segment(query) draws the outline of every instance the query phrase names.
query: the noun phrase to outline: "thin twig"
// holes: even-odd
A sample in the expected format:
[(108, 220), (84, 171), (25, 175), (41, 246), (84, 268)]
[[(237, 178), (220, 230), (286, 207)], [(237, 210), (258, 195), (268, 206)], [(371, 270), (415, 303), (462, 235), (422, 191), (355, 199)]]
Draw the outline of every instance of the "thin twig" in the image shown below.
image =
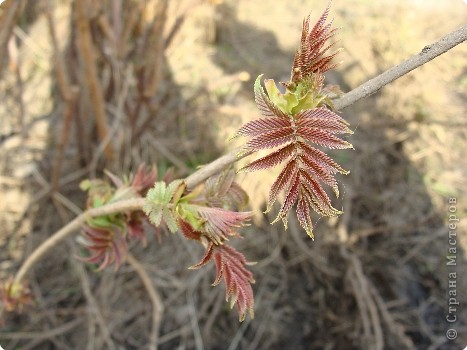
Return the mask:
[(463, 42), (467, 40), (467, 26), (463, 26), (457, 30), (453, 31), (432, 44), (426, 46), (417, 54), (397, 65), (391, 68), (374, 78), (367, 81), (335, 101), (334, 106), (338, 111), (376, 92), (386, 85), (428, 62), (444, 53)]
[(15, 277), (15, 282), (20, 283), (27, 273), (34, 265), (44, 255), (57, 244), (83, 225), (87, 219), (119, 212), (138, 210), (140, 210), (144, 204), (144, 198), (139, 198), (135, 199), (127, 200), (100, 207), (91, 209), (78, 216), (68, 224), (55, 233), (45, 241), (29, 255), (19, 270)]
[(143, 58), (145, 61), (145, 69), (148, 73), (146, 77), (144, 93), (144, 97), (148, 99), (153, 97), (156, 93), (161, 79), (163, 66), (164, 46), (165, 42), (164, 37), (164, 29), (167, 16), (168, 0), (157, 0), (155, 6), (155, 13), (153, 23), (146, 39), (146, 49)]
[(4, 339), (20, 340), (29, 339), (46, 339), (54, 337), (66, 333), (80, 325), (84, 321), (84, 317), (79, 317), (56, 328), (48, 330), (34, 331), (10, 332), (1, 332), (1, 338)]
[[(0, 52), (5, 52), (9, 39), (11, 35), (16, 22), (16, 20), (20, 13), (23, 6), (23, 1), (7, 1), (4, 5), (2, 9), (2, 15), (0, 18)], [(3, 54), (0, 58), (0, 78), (3, 71), (4, 66), (4, 62), (6, 59)]]
[[(375, 78), (370, 80), (371, 84), (363, 84), (353, 90), (334, 102), (335, 107), (340, 110), (349, 106), (361, 99), (378, 90), (390, 82), (405, 74), (400, 72), (407, 72), (423, 64), (454, 47), (467, 39), (467, 26), (450, 33), (437, 42), (429, 46), (429, 49), (388, 70), (388, 71)], [(55, 233), (38, 247), (25, 261), (18, 272), (15, 277), (15, 282), (20, 283), (28, 272), (36, 262), (59, 242), (70, 235), (76, 230), (89, 218), (105, 215), (112, 213), (136, 210), (140, 210), (144, 204), (144, 198), (136, 199), (126, 200), (101, 207), (88, 210), (79, 216)], [(185, 180), (188, 189), (191, 189), (202, 183), (209, 177), (218, 173), (228, 166), (245, 157), (250, 154), (238, 155), (238, 150), (234, 150), (206, 165), (189, 176)], [(410, 69), (402, 70), (398, 67), (413, 67)], [(391, 75), (391, 80), (387, 77)]]
[(18, 48), (16, 43), (16, 39), (13, 35), (8, 42), (8, 50), (10, 55), (10, 59), (11, 63), (10, 66), (13, 70), (16, 78), (17, 84), (17, 100), (19, 116), (19, 120), (21, 129), (21, 134), (22, 140), (23, 142), (26, 136), (25, 121), (24, 91), (24, 87), (23, 80), (21, 72), (21, 55), (18, 54)]
[(126, 258), (128, 262), (139, 276), (144, 284), (153, 307), (152, 318), (152, 328), (150, 336), (149, 349), (152, 350), (156, 350), (157, 348), (159, 334), (159, 330), (164, 310), (164, 306), (161, 297), (158, 292), (154, 286), (150, 277), (147, 272), (139, 261), (132, 255), (128, 251)]
[(97, 323), (101, 330), (104, 341), (108, 349), (116, 350), (117, 348), (112, 339), (111, 333), (100, 309), (97, 301), (92, 292), (90, 282), (87, 274), (83, 264), (75, 264), (74, 268), (75, 267), (78, 273), (87, 303), (88, 307), (88, 312), (94, 316)]
[(47, 21), (49, 33), (53, 49), (53, 59), (57, 81), (60, 93), (65, 103), (62, 129), (56, 149), (55, 160), (52, 168), (51, 183), (52, 192), (58, 189), (58, 184), (61, 171), (61, 166), (65, 149), (69, 139), (69, 132), (71, 125), (73, 115), (73, 111), (78, 92), (76, 89), (70, 86), (70, 80), (66, 72), (64, 60), (59, 48), (53, 15), (53, 5), (50, 0), (48, 0), (45, 7), (45, 13)]

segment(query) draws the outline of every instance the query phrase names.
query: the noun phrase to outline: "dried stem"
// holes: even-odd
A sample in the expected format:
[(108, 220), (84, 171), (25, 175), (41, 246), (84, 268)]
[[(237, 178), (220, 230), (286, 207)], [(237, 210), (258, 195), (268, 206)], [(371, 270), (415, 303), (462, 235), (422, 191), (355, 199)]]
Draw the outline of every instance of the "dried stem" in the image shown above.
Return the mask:
[(126, 258), (128, 262), (133, 268), (137, 273), (141, 279), (147, 291), (153, 307), (152, 318), (152, 328), (150, 338), (150, 342), (148, 346), (149, 350), (156, 350), (157, 348), (159, 330), (163, 312), (164, 310), (164, 306), (161, 298), (158, 292), (154, 286), (149, 275), (148, 274), (141, 263), (132, 255), (128, 251)]
[[(92, 45), (92, 41), (89, 21), (86, 13), (86, 9), (89, 8), (89, 0), (75, 0), (76, 12), (76, 20), (78, 49), (83, 63), (85, 78), (89, 90), (89, 94), (93, 105), (97, 130), (101, 142), (106, 142), (108, 139), (108, 126), (107, 117), (105, 111), (105, 105), (101, 87), (98, 81), (98, 76), (94, 54)], [(104, 154), (109, 160), (113, 159), (113, 150), (111, 145), (109, 142), (105, 148)]]
[[(447, 51), (467, 39), (467, 26), (450, 33), (434, 44), (430, 45), (419, 54), (412, 57), (369, 81), (370, 83), (363, 84), (345, 95), (341, 99), (336, 100), (334, 104), (338, 110), (348, 107), (357, 101), (375, 92), (389, 83), (410, 71)], [(108, 205), (98, 208), (91, 209), (78, 216), (72, 221), (54, 234), (39, 246), (25, 261), (18, 272), (15, 277), (15, 282), (20, 283), (28, 272), (36, 262), (59, 242), (70, 235), (76, 230), (89, 218), (125, 211), (140, 210), (144, 204), (144, 199), (131, 199)], [(245, 154), (241, 156), (237, 156), (238, 150), (235, 150), (206, 165), (185, 179), (188, 189), (192, 188), (202, 183), (209, 177), (218, 173), (228, 166), (245, 157), (250, 154)]]
[(56, 76), (60, 93), (65, 103), (62, 129), (59, 141), (57, 145), (56, 153), (51, 178), (51, 192), (55, 191), (57, 189), (61, 170), (61, 165), (65, 148), (69, 139), (69, 130), (71, 129), (71, 125), (76, 98), (78, 92), (70, 86), (70, 80), (66, 72), (64, 60), (59, 50), (53, 15), (52, 1), (48, 0), (45, 7), (45, 13), (53, 49), (53, 57)]
[[(12, 0), (5, 3), (2, 9), (2, 15), (0, 18), (0, 52), (5, 52), (10, 37), (16, 22), (17, 17), (20, 13), (23, 6), (23, 1), (18, 1)], [(0, 77), (3, 71), (5, 58), (3, 54), (0, 58)]]
[(145, 64), (145, 68), (148, 72), (147, 80), (145, 83), (144, 97), (148, 99), (152, 97), (156, 94), (161, 78), (164, 50), (164, 46), (165, 42), (163, 33), (167, 15), (168, 0), (158, 0), (155, 5), (155, 15), (151, 29), (148, 34), (146, 42), (147, 46), (147, 49), (143, 56), (146, 61)]

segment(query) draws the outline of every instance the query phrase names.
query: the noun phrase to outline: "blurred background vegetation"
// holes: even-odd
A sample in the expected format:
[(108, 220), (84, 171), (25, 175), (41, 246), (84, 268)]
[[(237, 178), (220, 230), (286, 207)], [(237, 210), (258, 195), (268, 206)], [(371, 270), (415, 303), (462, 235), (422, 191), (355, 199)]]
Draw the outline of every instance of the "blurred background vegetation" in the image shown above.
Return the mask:
[[(333, 155), (351, 174), (340, 178), (343, 196), (334, 203), (346, 211), (339, 219), (318, 221), (312, 242), (292, 219), (287, 232), (261, 213), (275, 173), (239, 174), (238, 180), (251, 196), (251, 207), (256, 210), (255, 223), (243, 231), (245, 238), (238, 244), (249, 260), (255, 261), (256, 319), (239, 324), (236, 313), (228, 310), (222, 287), (210, 287), (215, 271), (187, 271), (187, 267), (198, 261), (203, 251), (178, 236), (156, 236), (150, 233), (148, 247), (131, 247), (162, 296), (164, 307), (159, 335), (159, 349), (458, 349), (467, 344), (466, 241), (466, 165), (464, 152), (467, 145), (467, 47), (463, 44), (388, 86), (376, 94), (342, 111), (355, 133), (351, 139), (356, 151), (341, 151)], [(288, 80), (294, 51), (299, 41), (302, 20), (310, 11), (314, 21), (328, 4), (317, 0), (264, 1), (230, 0), (73, 0), (6, 0), (0, 7), (0, 280), (5, 280), (37, 245), (80, 212), (86, 201), (77, 184), (84, 178), (102, 177), (103, 169), (126, 175), (142, 163), (155, 164), (162, 174), (171, 166), (180, 178), (239, 144), (226, 141), (240, 125), (259, 116), (253, 99), (252, 83), (259, 74), (278, 80)], [(116, 273), (110, 270), (96, 274), (73, 257), (79, 253), (73, 239), (60, 246), (37, 266), (29, 281), (37, 302), (19, 315), (9, 314), (0, 329), (0, 344), (6, 349), (145, 349), (151, 330), (150, 302), (143, 285), (131, 268), (125, 265)], [(334, 0), (330, 14), (339, 30), (342, 64), (327, 76), (328, 83), (339, 84), (344, 93), (396, 64), (466, 22), (467, 6), (462, 0), (405, 0)], [(448, 297), (448, 198), (457, 198), (458, 233), (457, 248), (457, 297), (463, 308), (458, 308), (457, 341), (446, 341)]]

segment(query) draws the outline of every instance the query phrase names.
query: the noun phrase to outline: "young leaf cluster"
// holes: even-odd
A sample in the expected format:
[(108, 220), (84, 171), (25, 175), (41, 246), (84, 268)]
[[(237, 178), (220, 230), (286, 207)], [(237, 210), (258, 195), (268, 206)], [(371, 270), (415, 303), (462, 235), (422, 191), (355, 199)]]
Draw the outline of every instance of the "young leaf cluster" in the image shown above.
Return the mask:
[[(137, 239), (146, 244), (144, 225), (146, 218), (141, 211), (129, 212), (112, 214), (88, 219), (82, 230), (79, 242), (90, 254), (86, 257), (79, 257), (83, 261), (98, 265), (98, 271), (114, 263), (116, 270), (121, 264), (128, 247), (128, 240)], [(108, 172), (107, 174), (113, 183), (99, 179), (91, 180), (84, 180), (81, 184), (81, 188), (88, 192), (87, 208), (97, 208), (107, 204), (114, 203), (126, 199), (143, 197), (157, 178), (157, 172), (155, 168), (147, 168), (141, 164), (135, 175), (122, 179)]]
[(175, 193), (179, 189), (183, 182), (182, 180), (176, 180), (167, 185), (162, 181), (155, 183), (154, 187), (149, 190), (146, 196), (146, 203), (143, 208), (143, 210), (148, 217), (151, 223), (156, 226), (160, 226), (162, 219), (172, 233), (176, 232), (178, 228), (175, 216), (170, 204)]
[(240, 320), (244, 320), (248, 312), (253, 318), (253, 291), (251, 285), (254, 281), (252, 273), (246, 269), (247, 259), (227, 243), (231, 237), (240, 237), (237, 229), (244, 225), (251, 217), (251, 212), (237, 211), (246, 206), (248, 198), (245, 192), (234, 180), (235, 173), (230, 169), (208, 179), (205, 184), (187, 193), (183, 181), (179, 180), (174, 181), (167, 185), (163, 182), (157, 182), (152, 189), (148, 191), (145, 204), (143, 209), (153, 225), (159, 226), (163, 221), (172, 232), (179, 230), (185, 237), (198, 242), (204, 246), (206, 250), (201, 262), (191, 267), (193, 269), (202, 267), (212, 260), (215, 265), (217, 273), (214, 285), (218, 285), (223, 278), (226, 285), (226, 299), (230, 301), (231, 308), (236, 302)]
[(297, 220), (309, 236), (313, 238), (313, 224), (311, 214), (312, 210), (322, 216), (334, 216), (342, 213), (333, 207), (323, 185), (329, 186), (338, 197), (339, 192), (335, 173), (348, 174), (345, 170), (319, 148), (339, 149), (352, 148), (351, 144), (339, 135), (352, 133), (347, 122), (332, 109), (332, 102), (327, 89), (323, 87), (324, 77), (323, 73), (336, 65), (330, 61), (337, 53), (325, 55), (334, 44), (325, 44), (335, 34), (335, 29), (331, 29), (331, 24), (325, 24), (329, 9), (327, 9), (313, 28), (309, 30), (309, 15), (304, 22), (300, 47), (296, 52), (293, 64), (290, 82), (281, 84), (286, 88), (284, 94), (279, 90), (274, 81), (270, 79), (264, 81), (265, 92), (261, 84), (261, 74), (257, 79), (254, 86), (255, 100), (262, 117), (247, 123), (238, 130), (235, 136), (244, 136), (249, 138), (241, 152), (248, 153), (269, 150), (268, 154), (248, 164), (241, 171), (254, 171), (268, 169), (284, 164), (277, 178), (270, 189), (267, 211), (271, 210), (280, 193), (284, 193), (283, 203), (273, 223), (282, 220), (287, 229), (287, 214), (296, 205)]

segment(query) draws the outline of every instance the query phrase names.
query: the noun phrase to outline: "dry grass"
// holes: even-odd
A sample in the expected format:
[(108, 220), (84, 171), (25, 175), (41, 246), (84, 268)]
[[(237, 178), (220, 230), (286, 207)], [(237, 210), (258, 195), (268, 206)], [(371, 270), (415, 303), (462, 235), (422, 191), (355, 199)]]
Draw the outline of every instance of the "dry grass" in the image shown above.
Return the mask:
[[(456, 349), (467, 344), (466, 311), (458, 309), (458, 342), (449, 342), (445, 339), (447, 303), (448, 196), (458, 198), (457, 217), (466, 218), (465, 200), (466, 95), (467, 91), (464, 44), (343, 112), (356, 131), (351, 140), (357, 150), (335, 153), (335, 157), (352, 173), (341, 179), (344, 215), (336, 220), (320, 220), (315, 230), (317, 237), (313, 243), (292, 219), (288, 232), (259, 213), (254, 226), (247, 228), (239, 246), (255, 264), (256, 319), (239, 324), (235, 312), (228, 310), (222, 287), (212, 288), (213, 270), (187, 271), (187, 267), (198, 261), (203, 252), (178, 236), (149, 237), (148, 247), (133, 246), (131, 262), (115, 273), (111, 270), (96, 274), (75, 259), (77, 247), (71, 239), (38, 265), (29, 280), (37, 302), (21, 315), (8, 314), (0, 331), (0, 344), (6, 349), (142, 349), (157, 341), (160, 349)], [(298, 41), (301, 18), (312, 8), (314, 16), (324, 7), (315, 1), (265, 2), (181, 1), (165, 9), (163, 1), (127, 1), (91, 2), (78, 0), (86, 6), (83, 15), (88, 22), (97, 72), (88, 76), (83, 72), (79, 34), (69, 30), (71, 3), (52, 2), (48, 18), (47, 1), (39, 1), (35, 9), (23, 8), (14, 26), (0, 20), (0, 45), (6, 45), (0, 83), (0, 186), (3, 196), (0, 206), (0, 280), (17, 270), (24, 256), (58, 228), (74, 217), (84, 201), (77, 185), (82, 178), (100, 175), (104, 166), (117, 173), (126, 173), (142, 161), (157, 164), (161, 171), (172, 165), (181, 177), (227, 150), (226, 139), (240, 124), (257, 116), (252, 93), (252, 80), (260, 73), (283, 81), (288, 75), (294, 48)], [(463, 23), (467, 10), (453, 1), (451, 8), (428, 2), (379, 1), (377, 5), (355, 0), (333, 3), (336, 24), (344, 27), (341, 34), (344, 64), (329, 79), (347, 90), (398, 62)], [(251, 195), (253, 208), (262, 208), (272, 176), (261, 174), (238, 177)], [(466, 275), (466, 223), (462, 218), (458, 228), (457, 276)], [(460, 304), (467, 305), (467, 280), (459, 277), (457, 291)], [(105, 114), (108, 135), (97, 130), (97, 107)], [(91, 99), (92, 86), (102, 91), (102, 101)], [(103, 156), (111, 143), (114, 160)], [(8, 8), (2, 8), (0, 16), (6, 16)], [(55, 45), (49, 33), (56, 32)], [(169, 39), (162, 43), (160, 33)]]

